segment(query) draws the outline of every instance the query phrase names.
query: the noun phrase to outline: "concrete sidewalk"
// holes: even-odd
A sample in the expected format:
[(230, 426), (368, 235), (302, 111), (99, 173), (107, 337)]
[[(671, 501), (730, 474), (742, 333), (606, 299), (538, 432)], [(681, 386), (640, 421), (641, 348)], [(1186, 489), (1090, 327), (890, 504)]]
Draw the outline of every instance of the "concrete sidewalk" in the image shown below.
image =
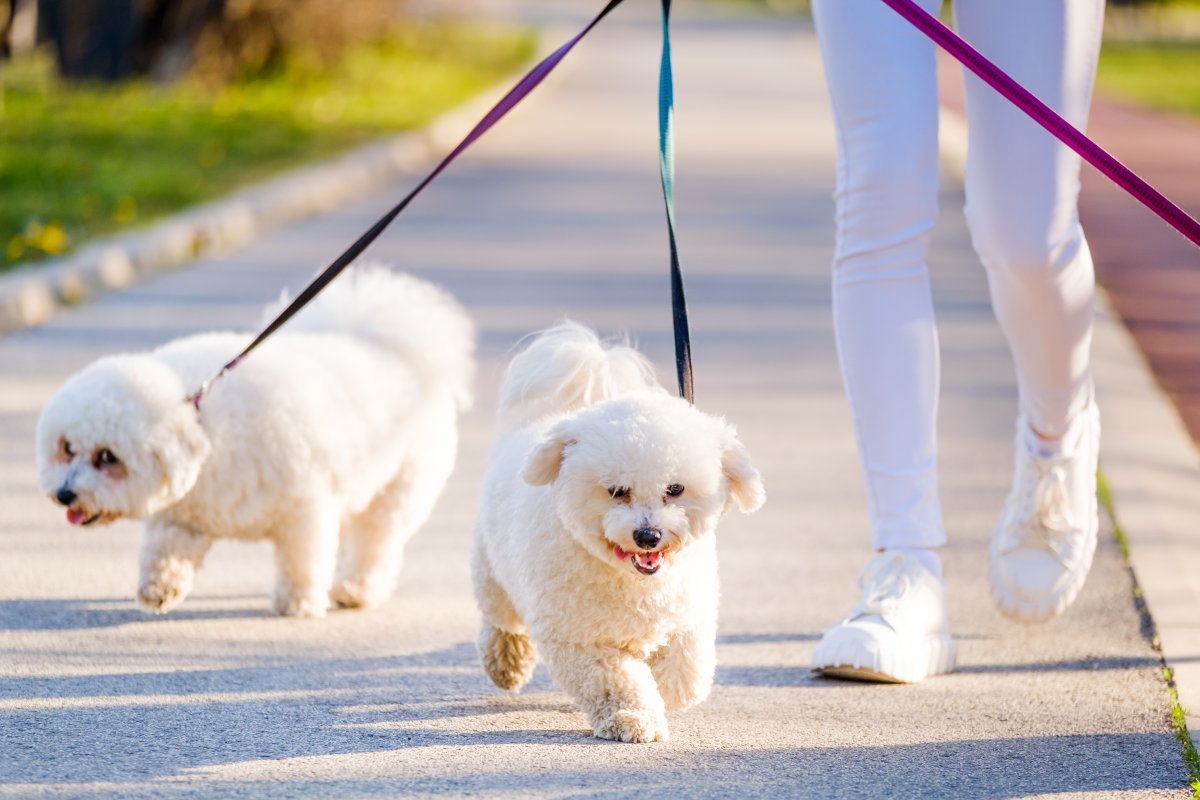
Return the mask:
[(986, 580), (986, 539), (1008, 485), (1015, 392), (1012, 368), (959, 214), (960, 188), (946, 186), (933, 266), (943, 346), (942, 461), (953, 628), (961, 644), (961, 670), (916, 686), (876, 686), (815, 680), (806, 668), (816, 639), (856, 600), (854, 577), (869, 553), (865, 502), (833, 348), (829, 304), (834, 145), (814, 39), (799, 24), (684, 15), (677, 28), (678, 214), (694, 331), (697, 402), (735, 422), (768, 481), (768, 505), (752, 518), (731, 517), (720, 531), (723, 592), (717, 688), (708, 703), (672, 720), (672, 743), (639, 747), (598, 742), (542, 669), (522, 696), (506, 696), (493, 689), (477, 664), (467, 557), (476, 493), (491, 437), (497, 375), (514, 340), (567, 314), (606, 331), (629, 330), (670, 381), (671, 348), (665, 238), (656, 162), (657, 21), (652, 8), (624, 7), (574, 53), (564, 81), (515, 114), (441, 179), (371, 253), (443, 284), (467, 304), (482, 330), (480, 403), (464, 421), (459, 467), (430, 523), (410, 545), (400, 588), (386, 608), (312, 622), (267, 616), (272, 564), (266, 547), (223, 543), (214, 548), (185, 606), (165, 618), (146, 618), (133, 605), (139, 526), (78, 531), (33, 488), (32, 439), (36, 411), (67, 374), (105, 352), (150, 346), (199, 329), (253, 326), (262, 305), (339, 251), (399, 195), (408, 181), (270, 237), (237, 255), (168, 274), (59, 316), (45, 327), (0, 339), (0, 723), (0, 796), (159, 797), (573, 796), (842, 797), (1189, 796), (1158, 661), (1133, 603), (1130, 574), (1107, 534), (1081, 600), (1061, 619), (1034, 629), (1005, 622), (991, 609)]

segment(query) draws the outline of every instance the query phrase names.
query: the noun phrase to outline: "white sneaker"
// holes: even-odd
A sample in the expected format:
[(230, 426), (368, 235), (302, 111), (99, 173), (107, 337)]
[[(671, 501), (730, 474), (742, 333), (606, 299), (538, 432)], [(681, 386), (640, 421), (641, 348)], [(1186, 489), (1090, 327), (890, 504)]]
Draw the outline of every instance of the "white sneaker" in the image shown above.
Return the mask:
[(1021, 622), (1040, 622), (1061, 614), (1075, 599), (1087, 578), (1096, 548), (1098, 525), (1096, 479), (1100, 426), (1098, 407), (1093, 402), (1078, 418), (1064, 438), (1062, 455), (1039, 456), (1024, 417), (1018, 418), (1013, 486), (992, 536), (990, 570), (993, 599), (1004, 614)]
[(867, 563), (859, 579), (863, 596), (847, 618), (826, 632), (814, 652), (812, 668), (825, 676), (880, 682), (915, 683), (929, 676), (953, 671), (956, 658), (956, 644), (948, 634), (945, 611), (944, 588), (940, 580), (916, 559), (893, 552), (884, 552)]

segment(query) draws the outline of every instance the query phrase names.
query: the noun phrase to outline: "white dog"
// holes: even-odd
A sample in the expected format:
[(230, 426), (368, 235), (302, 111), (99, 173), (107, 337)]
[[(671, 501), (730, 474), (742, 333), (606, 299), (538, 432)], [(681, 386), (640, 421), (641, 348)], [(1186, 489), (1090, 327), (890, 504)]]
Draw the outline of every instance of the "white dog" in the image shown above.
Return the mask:
[(184, 600), (207, 550), (215, 539), (272, 540), (277, 557), (276, 612), (286, 615), (322, 617), (331, 601), (343, 607), (371, 606), (392, 593), (405, 541), (427, 518), (453, 467), (457, 444), (456, 415), (472, 401), (474, 332), (468, 317), (448, 294), (425, 282), (378, 267), (360, 267), (342, 277), (212, 389), (197, 409), (184, 399), (248, 342), (244, 334), (216, 333), (182, 338), (152, 352), (105, 357), (70, 378), (45, 406), (36, 431), (40, 489), (67, 509), (67, 521), (79, 526), (125, 518), (147, 518), (137, 598), (148, 611), (167, 612)]
[(500, 434), (484, 484), (473, 555), (474, 584), (484, 619), (478, 645), (486, 673), (500, 689), (517, 690), (529, 680), (540, 652), (556, 682), (581, 704), (597, 737), (636, 743), (667, 739), (665, 712), (687, 708), (706, 698), (713, 682), (718, 591), (714, 528), (732, 504), (749, 513), (764, 503), (762, 481), (731, 426), (666, 393), (657, 383), (647, 360), (627, 346), (604, 346), (590, 330), (567, 322), (536, 337), (510, 364), (501, 390)]

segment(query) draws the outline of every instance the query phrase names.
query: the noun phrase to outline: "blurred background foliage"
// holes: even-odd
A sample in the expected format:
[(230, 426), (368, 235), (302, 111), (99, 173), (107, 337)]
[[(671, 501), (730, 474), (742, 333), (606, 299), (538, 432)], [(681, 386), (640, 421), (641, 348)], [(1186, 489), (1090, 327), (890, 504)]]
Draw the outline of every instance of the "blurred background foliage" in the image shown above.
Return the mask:
[[(337, 152), (373, 136), (417, 126), (517, 68), (533, 54), (535, 36), (526, 31), (416, 18), (403, 0), (0, 0), (0, 267), (62, 253), (91, 236), (141, 222), (218, 195), (292, 165)], [(1200, 117), (1200, 0), (1109, 0), (1105, 44), (1099, 61), (1098, 91), (1124, 100)], [(776, 14), (807, 14), (809, 0), (724, 0)]]
[(1172, 112), (1189, 114), (1200, 118), (1200, 0), (1143, 0), (1114, 3), (1110, 0), (1106, 22), (1105, 40), (1100, 59), (1098, 86), (1101, 91), (1124, 100)]
[[(90, 237), (144, 221), (211, 198), (295, 164), (329, 155), (375, 136), (418, 126), (510, 73), (531, 57), (536, 40), (530, 31), (412, 18), (396, 0), (65, 0), (20, 0), (9, 36), (15, 50), (0, 69), (0, 268), (63, 253)], [(131, 15), (114, 22), (114, 9)]]
[(217, 81), (263, 73), (299, 56), (327, 66), (357, 44), (406, 21), (404, 0), (151, 0), (6, 0), (10, 7), (35, 9), (37, 39), (54, 46), (60, 75), (68, 79), (117, 80), (134, 75), (149, 75), (160, 81), (174, 79), (187, 72)]
[[(1200, 116), (1200, 0), (1107, 0), (1105, 38), (1098, 69), (1097, 84), (1100, 93), (1167, 111)], [(806, 15), (810, 13), (810, 0), (714, 0), (720, 2), (761, 9), (765, 13), (789, 15)], [(953, 18), (953, 4), (948, 0), (941, 6), (941, 18), (950, 25)], [(982, 0), (1000, 3), (1004, 0)]]

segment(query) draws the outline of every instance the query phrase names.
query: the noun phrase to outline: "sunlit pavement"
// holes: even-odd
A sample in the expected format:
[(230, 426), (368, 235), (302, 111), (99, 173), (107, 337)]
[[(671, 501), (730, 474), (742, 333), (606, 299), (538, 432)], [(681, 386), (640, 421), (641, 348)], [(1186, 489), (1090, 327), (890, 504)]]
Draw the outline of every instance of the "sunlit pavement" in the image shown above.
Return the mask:
[(671, 381), (666, 245), (656, 154), (657, 8), (645, 4), (620, 10), (571, 56), (569, 68), (442, 178), (370, 253), (443, 284), (467, 305), (481, 327), (480, 401), (464, 421), (459, 466), (429, 525), (411, 542), (398, 594), (380, 611), (334, 613), (322, 621), (280, 620), (267, 614), (273, 567), (266, 546), (223, 543), (215, 547), (182, 609), (163, 617), (146, 617), (134, 605), (139, 527), (128, 522), (100, 530), (71, 528), (33, 486), (32, 435), (38, 407), (70, 372), (105, 352), (147, 347), (197, 330), (256, 325), (260, 307), (335, 255), (406, 189), (410, 181), (274, 235), (227, 259), (205, 261), (59, 316), (43, 328), (0, 339), (0, 783), (0, 795), (111, 797), (355, 797), (387, 795), (836, 797), (1188, 796), (1157, 654), (1143, 634), (1126, 567), (1106, 528), (1089, 585), (1064, 618), (1032, 629), (1003, 621), (990, 605), (986, 580), (986, 539), (1007, 488), (1016, 392), (1007, 351), (989, 308), (985, 278), (968, 245), (958, 185), (946, 186), (933, 263), (943, 351), (942, 484), (950, 542), (946, 556), (953, 628), (961, 647), (960, 671), (916, 686), (878, 686), (816, 680), (806, 667), (817, 637), (854, 604), (856, 571), (870, 555), (864, 498), (832, 340), (829, 303), (834, 145), (814, 38), (800, 23), (687, 12), (677, 26), (678, 215), (693, 323), (697, 403), (737, 424), (768, 483), (768, 504), (753, 517), (730, 517), (719, 532), (723, 586), (717, 686), (709, 702), (672, 720), (671, 743), (639, 746), (598, 742), (542, 669), (521, 696), (496, 691), (478, 666), (473, 643), (477, 623), (468, 574), (470, 528), (493, 425), (497, 377), (516, 339), (567, 314), (607, 332), (629, 332)]

